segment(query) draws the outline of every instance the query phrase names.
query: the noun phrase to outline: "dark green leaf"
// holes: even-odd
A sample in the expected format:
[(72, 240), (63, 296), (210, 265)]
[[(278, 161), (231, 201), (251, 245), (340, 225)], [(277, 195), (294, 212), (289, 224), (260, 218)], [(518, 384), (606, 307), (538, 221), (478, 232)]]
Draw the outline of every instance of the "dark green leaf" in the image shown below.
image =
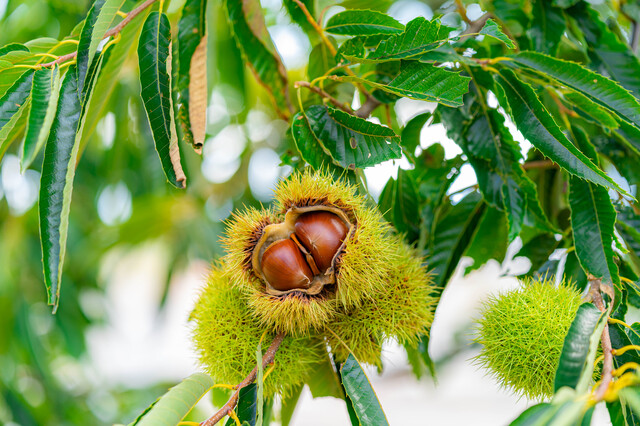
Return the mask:
[(200, 373), (195, 373), (187, 378), (177, 385), (173, 387), (157, 401), (153, 405), (143, 416), (129, 426), (155, 426), (159, 425), (174, 426), (178, 424), (191, 410), (196, 404), (209, 390), (214, 384), (212, 379), (207, 375)]
[[(575, 177), (571, 177), (569, 199), (571, 210), (571, 221), (577, 256), (584, 270), (609, 285), (619, 284), (618, 269), (614, 261), (613, 245), (614, 237), (614, 226), (616, 219), (616, 212), (606, 189), (589, 183)], [(581, 127), (573, 126), (573, 133), (580, 149), (597, 164), (597, 154)]]
[(414, 154), (417, 147), (420, 146), (420, 135), (423, 127), (432, 116), (431, 112), (426, 112), (417, 115), (409, 120), (401, 132), (401, 144), (409, 153)]
[(379, 207), (388, 221), (394, 225), (398, 232), (406, 234), (405, 238), (410, 243), (416, 242), (420, 234), (419, 211), (419, 202), (420, 198), (418, 192), (417, 184), (414, 179), (411, 172), (399, 168), (397, 179), (389, 179), (380, 197)]
[[(315, 30), (308, 20), (304, 12), (297, 3), (293, 0), (283, 0), (283, 4), (287, 10), (293, 21), (296, 23), (308, 33), (315, 32)], [(305, 5), (306, 9), (308, 10), (312, 17), (315, 17), (315, 0), (301, 0), (301, 3)]]
[(440, 294), (444, 289), (460, 260), (468, 248), (474, 234), (485, 210), (485, 206), (478, 193), (474, 192), (464, 197), (461, 201), (440, 216), (434, 226), (435, 232), (430, 239), (427, 251), (430, 266), (435, 276), (435, 286)]
[(536, 236), (526, 243), (515, 256), (522, 256), (528, 258), (532, 264), (530, 269), (526, 276), (531, 276), (548, 260), (550, 256), (555, 250), (559, 244), (553, 234), (547, 233), (543, 233)]
[[(247, 422), (251, 426), (256, 426), (257, 410), (257, 387), (256, 383), (252, 383), (240, 390), (238, 403), (236, 410), (236, 414), (241, 423)], [(235, 426), (236, 424), (233, 419), (229, 418), (225, 426)]]
[(615, 33), (609, 29), (606, 23), (601, 20), (599, 14), (585, 2), (580, 2), (567, 11), (577, 22), (589, 47), (587, 52), (595, 68), (604, 72), (634, 94), (636, 97), (640, 97), (640, 62), (626, 43), (619, 39)]
[(169, 20), (166, 15), (158, 12), (152, 12), (146, 20), (141, 33), (138, 49), (141, 89), (141, 93), (157, 150), (166, 176), (170, 183), (179, 188), (184, 188), (186, 184), (186, 177), (182, 169), (172, 106), (170, 71), (171, 63), (170, 57), (171, 51), (171, 29)]
[(530, 407), (518, 416), (514, 421), (510, 423), (510, 426), (529, 426), (540, 425), (542, 420), (546, 421), (547, 418), (558, 410), (558, 407), (545, 402)]
[(293, 139), (300, 154), (303, 160), (313, 167), (315, 170), (319, 170), (330, 167), (333, 163), (332, 157), (324, 151), (324, 147), (314, 134), (309, 126), (306, 116), (302, 112), (298, 112), (292, 119), (291, 131)]
[(375, 50), (364, 56), (365, 51), (352, 50), (347, 56), (351, 61), (379, 62), (392, 60), (407, 59), (419, 56), (436, 48), (445, 42), (451, 29), (440, 24), (439, 20), (435, 19), (430, 21), (422, 17), (418, 17), (408, 23), (404, 32), (391, 36), (381, 41)]
[(67, 72), (62, 83), (59, 100), (54, 121), (46, 144), (41, 176), (39, 205), (40, 231), (42, 246), (45, 284), (47, 288), (48, 298), (48, 303), (54, 306), (54, 313), (57, 308), (59, 299), (62, 270), (66, 248), (70, 203), (78, 149), (76, 138), (80, 123), (82, 105), (78, 96), (76, 73), (73, 65)]
[(507, 218), (504, 212), (492, 207), (487, 207), (465, 254), (465, 256), (471, 257), (474, 261), (473, 265), (469, 266), (465, 271), (465, 273), (478, 269), (491, 259), (494, 259), (500, 263), (504, 260), (507, 248), (509, 243)]
[(403, 63), (398, 75), (387, 84), (382, 84), (356, 77), (342, 77), (341, 80), (352, 81), (357, 81), (399, 96), (407, 97), (413, 99), (434, 102), (449, 106), (456, 107), (463, 105), (462, 96), (469, 91), (470, 77), (461, 76), (459, 72), (453, 72), (441, 67), (437, 67), (429, 64), (413, 61)]
[(61, 82), (60, 71), (57, 65), (51, 69), (45, 68), (36, 71), (33, 78), (32, 98), (31, 102), (25, 139), (22, 150), (21, 163), (21, 167), (22, 171), (26, 170), (30, 165), (42, 148), (48, 136), (56, 111)]
[(362, 426), (376, 426), (389, 425), (386, 417), (373, 388), (363, 369), (355, 358), (350, 354), (340, 370), (341, 377), (346, 393), (351, 400), (355, 411)]
[(261, 6), (258, 0), (227, 0), (226, 5), (229, 19), (238, 47), (241, 51), (243, 56), (258, 80), (273, 98), (276, 108), (280, 111), (281, 115), (285, 115), (289, 108), (287, 78), (286, 71), (268, 33), (262, 12)]
[(32, 69), (22, 74), (0, 99), (0, 159), (6, 150), (8, 142), (12, 142), (8, 138), (10, 130), (12, 130), (20, 116), (18, 113), (25, 105), (28, 99), (32, 89), (32, 84), (34, 73)]
[(397, 143), (398, 137), (392, 129), (364, 120), (328, 106), (312, 106), (305, 111), (310, 128), (317, 139), (336, 162), (344, 168), (362, 168), (378, 164), (387, 160), (400, 158), (401, 150)]
[(314, 370), (307, 382), (313, 398), (328, 397), (343, 398), (344, 394), (337, 373), (334, 369), (328, 352), (324, 351), (322, 358), (314, 367)]
[(199, 152), (204, 142), (206, 123), (206, 111), (208, 94), (207, 85), (207, 71), (206, 0), (187, 0), (182, 10), (182, 14), (178, 26), (178, 37), (179, 61), (177, 85), (178, 93), (178, 112), (177, 117), (181, 127), (184, 139)]
[(594, 102), (616, 113), (623, 119), (640, 127), (640, 104), (634, 96), (618, 84), (574, 62), (557, 59), (537, 52), (522, 52), (512, 56), (508, 64), (513, 63), (533, 70), (556, 80), (562, 84), (588, 97)]
[(81, 98), (83, 101), (86, 92), (85, 83), (86, 76), (97, 50), (99, 43), (103, 39), (106, 32), (115, 20), (116, 14), (124, 3), (124, 0), (95, 0), (90, 9), (84, 22), (78, 46), (77, 63), (77, 67), (78, 87), (81, 92)]
[[(613, 349), (619, 349), (625, 346), (636, 344), (632, 342), (628, 335), (633, 335), (636, 342), (640, 340), (640, 336), (634, 331), (626, 331), (622, 325), (615, 323), (608, 325), (610, 340), (611, 338), (611, 344)], [(619, 368), (626, 363), (631, 362), (640, 363), (640, 351), (634, 350), (628, 350), (622, 354), (614, 356), (614, 368), (618, 369)]]
[(532, 3), (533, 10), (532, 11), (533, 18), (531, 22), (531, 26), (527, 32), (532, 41), (532, 50), (546, 54), (555, 55), (562, 36), (566, 29), (566, 23), (562, 10), (552, 6), (550, 1), (546, 0), (542, 0)]
[(618, 128), (619, 124), (615, 117), (610, 113), (608, 112), (609, 110), (597, 104), (590, 99), (579, 92), (569, 92), (564, 94), (564, 98), (578, 108), (584, 118), (589, 119), (596, 124), (612, 129)]
[(501, 99), (502, 104), (508, 103), (513, 118), (518, 128), (527, 139), (546, 156), (558, 164), (573, 175), (626, 194), (614, 181), (571, 143), (562, 132), (530, 86), (518, 79), (513, 71), (504, 68), (496, 79), (504, 91), (506, 99)]
[(479, 33), (481, 35), (487, 36), (497, 40), (505, 44), (508, 48), (513, 49), (516, 47), (513, 41), (505, 34), (502, 31), (498, 24), (492, 19), (488, 19), (487, 21)]
[[(309, 59), (307, 69), (307, 74), (310, 81), (323, 75), (332, 68), (336, 66), (337, 64), (334, 54), (333, 56), (325, 43), (321, 42), (314, 47), (309, 55)], [(328, 39), (335, 47), (335, 40), (329, 36)]]
[(81, 142), (81, 149), (86, 145), (99, 120), (103, 115), (109, 99), (114, 89), (117, 85), (117, 82), (121, 68), (129, 54), (136, 49), (141, 29), (148, 12), (145, 11), (127, 25), (120, 34), (120, 41), (111, 46), (106, 52), (103, 52), (103, 65), (101, 68), (99, 78), (96, 79), (95, 92), (101, 95), (92, 97), (86, 110), (85, 121)]
[(554, 387), (556, 391), (565, 386), (575, 389), (579, 393), (585, 392), (592, 377), (597, 346), (606, 320), (606, 315), (598, 310), (595, 306), (589, 303), (581, 305), (571, 326), (566, 336), (555, 378)]
[(364, 36), (379, 34), (391, 34), (400, 33), (404, 30), (404, 26), (393, 18), (383, 13), (370, 10), (347, 10), (332, 16), (327, 22), (324, 30), (330, 33), (339, 35)]

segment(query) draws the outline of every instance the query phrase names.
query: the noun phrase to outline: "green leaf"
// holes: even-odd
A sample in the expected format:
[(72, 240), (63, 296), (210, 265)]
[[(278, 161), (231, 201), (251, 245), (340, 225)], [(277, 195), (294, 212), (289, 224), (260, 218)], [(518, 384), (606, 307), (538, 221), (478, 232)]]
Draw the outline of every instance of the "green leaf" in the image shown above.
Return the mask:
[(530, 407), (518, 416), (514, 421), (510, 423), (510, 426), (527, 426), (542, 425), (541, 421), (546, 421), (549, 416), (558, 411), (559, 407), (553, 405), (545, 402)]
[[(256, 383), (252, 383), (240, 389), (238, 403), (236, 409), (236, 415), (242, 424), (246, 423), (251, 426), (255, 426), (256, 424), (258, 402), (257, 401), (257, 387)], [(235, 426), (236, 424), (233, 419), (229, 418), (225, 426)]]
[(623, 119), (640, 127), (640, 104), (636, 98), (619, 84), (583, 67), (577, 63), (554, 58), (540, 53), (526, 51), (511, 56), (511, 60), (506, 64), (514, 64), (537, 72), (546, 77), (550, 77), (564, 85), (586, 96), (596, 103), (616, 113)]
[(579, 92), (572, 92), (574, 91), (563, 94), (564, 98), (580, 110), (577, 112), (584, 118), (592, 123), (606, 127), (610, 129), (615, 129), (619, 127), (618, 121), (616, 119), (609, 110), (597, 104), (590, 99)]
[(170, 183), (178, 188), (186, 188), (186, 177), (181, 166), (177, 135), (174, 122), (171, 89), (171, 56), (171, 29), (169, 20), (166, 15), (155, 11), (150, 13), (144, 24), (141, 34), (138, 49), (141, 89), (141, 94), (159, 157), (166, 176)]
[(620, 39), (601, 19), (598, 13), (585, 2), (581, 2), (566, 11), (574, 18), (582, 31), (583, 36), (589, 47), (587, 51), (592, 62), (592, 66), (617, 81), (624, 87), (633, 93), (636, 97), (640, 97), (640, 80), (638, 76), (640, 72), (640, 62), (628, 45)]
[(30, 108), (25, 140), (22, 148), (21, 163), (21, 168), (23, 172), (28, 168), (42, 148), (49, 134), (56, 112), (61, 81), (60, 72), (58, 65), (50, 69), (44, 68), (36, 71), (33, 78), (32, 98)]
[(423, 127), (432, 116), (431, 112), (425, 112), (412, 117), (401, 131), (401, 144), (407, 151), (413, 155), (420, 144), (420, 135)]
[(547, 1), (539, 1), (532, 3), (532, 17), (531, 26), (527, 32), (532, 42), (532, 50), (546, 54), (555, 55), (559, 44), (563, 34), (566, 30), (566, 21), (561, 9), (554, 7)]
[(262, 363), (263, 356), (262, 351), (261, 343), (259, 341), (256, 351), (256, 362), (257, 370), (255, 382), (257, 386), (256, 396), (257, 410), (256, 420), (255, 422), (258, 426), (262, 426), (263, 422), (264, 414), (264, 382), (263, 384), (264, 376), (264, 371)]
[(387, 84), (383, 84), (357, 77), (343, 77), (337, 78), (344, 81), (356, 81), (393, 94), (414, 99), (440, 103), (447, 106), (458, 107), (463, 105), (463, 95), (468, 92), (470, 77), (461, 76), (459, 72), (453, 72), (441, 67), (437, 67), (433, 65), (414, 61), (402, 63), (399, 74)]
[(417, 186), (411, 172), (399, 168), (397, 179), (390, 178), (380, 196), (379, 208), (383, 212), (385, 219), (394, 225), (398, 232), (405, 234), (405, 238), (409, 243), (413, 243), (418, 239), (420, 234), (419, 212), (419, 201), (420, 199)]
[(523, 246), (515, 256), (516, 257), (526, 257), (532, 263), (530, 270), (523, 276), (533, 276), (549, 258), (558, 246), (560, 242), (556, 240), (553, 234), (547, 233), (541, 233), (530, 240), (525, 244)]
[(56, 114), (45, 148), (40, 187), (39, 207), (40, 229), (43, 257), (45, 283), (48, 295), (48, 304), (53, 305), (54, 313), (57, 308), (59, 299), (62, 270), (66, 248), (70, 204), (78, 147), (76, 143), (76, 136), (80, 123), (82, 105), (78, 96), (76, 73), (73, 65), (65, 75), (61, 88)]
[[(311, 36), (311, 34), (315, 34), (315, 30), (298, 4), (293, 0), (283, 0), (283, 4), (291, 17), (293, 22), (297, 24)], [(315, 10), (315, 0), (301, 0), (301, 3), (305, 5), (306, 9), (308, 10), (312, 17), (316, 17)]]
[(97, 51), (98, 46), (105, 34), (112, 24), (120, 7), (124, 4), (124, 0), (95, 0), (86, 17), (81, 33), (78, 46), (77, 64), (78, 87), (81, 92), (81, 97), (83, 100), (86, 92), (85, 83), (86, 75)]
[(157, 401), (153, 405), (148, 411), (129, 426), (155, 426), (159, 425), (174, 426), (178, 424), (193, 408), (196, 404), (209, 390), (214, 384), (212, 379), (207, 375), (201, 373), (197, 373), (190, 376), (177, 385), (173, 387)]
[[(636, 330), (626, 330), (621, 324), (613, 323), (608, 326), (611, 343), (613, 349), (619, 349), (625, 346), (636, 344), (640, 339), (640, 335), (638, 335)], [(628, 350), (622, 354), (613, 356), (614, 368), (618, 369), (627, 362), (631, 362), (640, 363), (640, 351), (634, 350)], [(629, 338), (633, 335), (634, 341)]]
[(182, 14), (178, 26), (178, 37), (179, 61), (177, 85), (178, 93), (178, 119), (186, 142), (191, 144), (199, 152), (204, 142), (206, 126), (206, 109), (208, 104), (207, 71), (206, 0), (187, 0), (182, 10)]
[(0, 99), (0, 160), (13, 139), (9, 137), (13, 129), (27, 105), (31, 91), (34, 73), (33, 69), (23, 73), (13, 85), (8, 89)]
[(356, 359), (350, 354), (340, 370), (341, 377), (346, 393), (353, 403), (354, 410), (362, 426), (377, 426), (388, 425), (387, 419), (372, 386), (364, 371)]
[(325, 152), (322, 143), (316, 137), (309, 126), (308, 120), (303, 112), (298, 112), (293, 118), (291, 128), (292, 137), (297, 148), (300, 153), (302, 159), (316, 170), (332, 167), (333, 159), (329, 154)]
[(507, 218), (504, 212), (489, 206), (486, 209), (465, 254), (473, 259), (473, 264), (465, 269), (465, 274), (478, 269), (491, 259), (494, 259), (500, 263), (504, 260), (509, 243)]
[(293, 388), (292, 391), (282, 398), (281, 411), (280, 410), (281, 426), (289, 426), (289, 422), (290, 423), (301, 393), (303, 389), (302, 385)]
[(29, 48), (22, 44), (18, 43), (11, 43), (4, 46), (0, 47), (0, 57), (3, 56), (8, 53), (14, 51), (21, 51), (30, 52)]
[(513, 71), (504, 68), (496, 78), (496, 80), (504, 91), (505, 99), (500, 100), (503, 105), (509, 104), (512, 117), (518, 128), (529, 141), (546, 156), (573, 175), (597, 184), (614, 189), (623, 194), (629, 195), (571, 143), (562, 132), (530, 86), (518, 79)]
[(406, 28), (402, 24), (393, 18), (383, 13), (370, 10), (347, 10), (333, 15), (327, 22), (325, 26), (325, 31), (329, 33), (340, 35), (359, 36), (364, 36), (380, 34), (393, 34), (400, 33)]
[[(570, 189), (569, 200), (571, 211), (571, 222), (577, 257), (584, 270), (609, 285), (621, 283), (618, 276), (618, 268), (614, 261), (613, 245), (614, 237), (614, 226), (616, 219), (616, 212), (607, 191), (604, 187), (594, 185), (572, 176), (570, 180)], [(583, 130), (574, 125), (573, 131), (579, 146), (587, 155), (597, 163), (597, 154)]]
[(392, 129), (364, 120), (328, 106), (315, 106), (308, 108), (305, 112), (311, 131), (324, 148), (339, 165), (344, 168), (363, 168), (377, 164), (387, 160), (400, 158), (401, 150), (397, 143), (398, 137)]
[(322, 358), (314, 367), (314, 370), (307, 381), (308, 386), (313, 398), (327, 397), (344, 398), (344, 394), (337, 374), (333, 366), (328, 352), (324, 351)]
[(606, 320), (606, 313), (601, 312), (593, 305), (588, 302), (580, 306), (566, 336), (555, 378), (554, 387), (556, 391), (565, 386), (575, 389), (579, 395), (587, 391), (587, 387), (592, 377), (597, 346)]
[[(325, 74), (329, 70), (337, 65), (337, 64), (334, 54), (333, 56), (324, 42), (320, 42), (314, 47), (310, 53), (307, 68), (307, 74), (310, 81)], [(330, 42), (335, 46), (335, 40), (330, 35), (328, 38)]]
[(288, 94), (287, 74), (280, 57), (275, 48), (267, 30), (259, 0), (226, 0), (229, 21), (231, 25), (236, 42), (246, 62), (258, 80), (271, 96), (280, 115), (286, 116), (290, 106)]
[(630, 407), (634, 414), (640, 416), (640, 387), (636, 386), (631, 387), (622, 388), (619, 392), (620, 401), (624, 400)]
[(503, 33), (499, 25), (492, 19), (488, 19), (484, 26), (480, 31), (479, 34), (495, 39), (505, 44), (509, 49), (515, 49), (516, 47), (514, 43), (507, 35)]
[(446, 41), (451, 28), (445, 26), (441, 26), (440, 21), (436, 19), (429, 21), (422, 17), (418, 17), (408, 23), (404, 32), (393, 35), (381, 41), (379, 45), (373, 51), (366, 55), (364, 49), (351, 51), (345, 56), (352, 61), (367, 62), (380, 62), (394, 60), (414, 58), (432, 50), (438, 47)]
[(81, 140), (81, 149), (86, 145), (96, 126), (102, 116), (115, 87), (117, 86), (117, 82), (121, 68), (129, 54), (136, 49), (140, 33), (142, 26), (145, 21), (148, 11), (143, 12), (127, 25), (120, 34), (120, 41), (109, 47), (107, 51), (102, 53), (103, 59), (103, 65), (98, 79), (96, 79), (95, 92), (101, 95), (92, 97), (86, 111), (85, 118), (85, 123)]
[(429, 259), (429, 265), (435, 277), (434, 284), (438, 294), (441, 294), (462, 257), (471, 243), (474, 234), (485, 210), (485, 205), (476, 191), (466, 196), (457, 204), (451, 207), (439, 217), (434, 225), (435, 233), (431, 236), (426, 255)]

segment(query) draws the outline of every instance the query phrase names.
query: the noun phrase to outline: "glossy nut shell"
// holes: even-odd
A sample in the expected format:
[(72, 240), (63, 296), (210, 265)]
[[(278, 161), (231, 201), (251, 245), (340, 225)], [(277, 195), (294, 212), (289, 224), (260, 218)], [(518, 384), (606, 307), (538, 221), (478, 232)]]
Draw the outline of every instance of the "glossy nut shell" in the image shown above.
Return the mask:
[(271, 286), (277, 290), (284, 291), (296, 289), (308, 289), (313, 278), (313, 274), (300, 251), (292, 240), (286, 239), (274, 243), (267, 248), (262, 257), (262, 270), (265, 278)]
[(332, 213), (324, 211), (318, 211), (301, 214), (295, 224), (295, 233), (299, 241), (311, 254), (317, 266), (320, 271), (325, 271), (331, 266), (333, 258), (337, 252), (346, 236), (348, 231), (346, 224), (336, 215)]

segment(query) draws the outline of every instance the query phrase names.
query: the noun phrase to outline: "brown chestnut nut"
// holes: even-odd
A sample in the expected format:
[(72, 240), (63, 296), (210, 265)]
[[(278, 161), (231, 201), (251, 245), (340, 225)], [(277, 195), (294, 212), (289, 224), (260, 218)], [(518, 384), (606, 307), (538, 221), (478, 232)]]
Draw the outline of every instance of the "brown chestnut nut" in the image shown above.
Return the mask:
[(274, 243), (267, 248), (263, 254), (262, 259), (262, 270), (265, 278), (270, 285), (277, 290), (284, 291), (295, 289), (305, 289), (309, 287), (313, 278), (313, 273), (308, 265), (299, 249), (292, 240), (286, 239)]
[(330, 267), (334, 256), (337, 252), (346, 236), (348, 229), (345, 223), (336, 215), (332, 213), (324, 211), (319, 211), (302, 214), (295, 223), (295, 233), (301, 243), (311, 254), (314, 259), (319, 270), (324, 272)]

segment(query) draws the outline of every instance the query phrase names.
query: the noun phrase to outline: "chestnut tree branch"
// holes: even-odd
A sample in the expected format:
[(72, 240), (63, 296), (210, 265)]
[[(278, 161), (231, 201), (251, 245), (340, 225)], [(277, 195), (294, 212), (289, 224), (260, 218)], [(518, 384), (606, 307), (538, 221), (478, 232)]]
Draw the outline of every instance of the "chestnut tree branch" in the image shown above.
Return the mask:
[[(604, 358), (600, 384), (596, 390), (594, 396), (595, 400), (599, 401), (603, 399), (613, 378), (613, 360), (612, 347), (608, 327), (608, 321), (606, 321), (604, 327), (601, 338), (601, 342)], [(601, 293), (601, 280), (593, 277), (589, 277), (590, 288), (589, 292), (595, 305), (601, 312), (605, 312), (606, 308)]]
[(362, 118), (368, 118), (373, 111), (382, 103), (369, 94), (366, 94), (366, 101), (355, 113), (356, 116)]
[[(136, 8), (129, 12), (125, 18), (118, 24), (114, 27), (110, 29), (105, 33), (103, 38), (107, 38), (119, 34), (123, 30), (126, 25), (142, 12), (158, 0), (147, 0)], [(70, 53), (59, 57), (55, 60), (50, 62), (41, 64), (40, 67), (50, 67), (60, 63), (65, 62), (76, 57), (77, 55), (77, 50)]]
[(557, 165), (550, 160), (535, 160), (533, 161), (529, 161), (522, 164), (522, 166), (524, 170), (536, 169), (544, 169), (557, 168)]
[[(216, 424), (226, 416), (235, 408), (238, 402), (240, 390), (250, 384), (256, 379), (258, 369), (257, 365), (242, 382), (236, 386), (233, 394), (226, 404), (217, 412), (213, 416), (201, 423), (201, 426), (212, 426)], [(273, 362), (276, 354), (285, 336), (283, 333), (279, 333), (274, 339), (263, 356), (262, 361), (262, 368)]]
[(312, 86), (309, 82), (303, 81), (297, 81), (293, 84), (295, 88), (302, 87), (308, 88), (310, 90), (318, 94), (322, 97), (325, 98), (335, 106), (340, 109), (350, 114), (354, 114), (354, 111), (347, 105), (339, 101), (322, 89), (316, 86)]

